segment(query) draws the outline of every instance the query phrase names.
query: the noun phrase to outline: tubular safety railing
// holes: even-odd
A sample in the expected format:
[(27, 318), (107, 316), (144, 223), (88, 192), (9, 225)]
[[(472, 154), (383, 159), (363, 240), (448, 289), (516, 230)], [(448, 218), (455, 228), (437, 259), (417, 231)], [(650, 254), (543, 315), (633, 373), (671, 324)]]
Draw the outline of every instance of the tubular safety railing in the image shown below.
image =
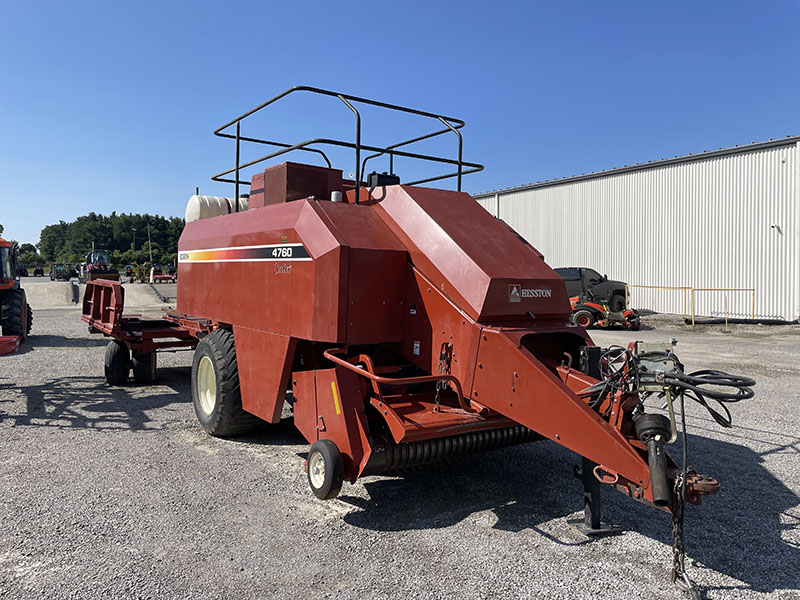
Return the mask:
[(626, 298), (625, 297), (626, 307), (630, 305), (630, 288), (673, 291), (677, 290), (683, 292), (683, 316), (685, 321), (687, 314), (687, 301), (688, 295), (692, 288), (683, 286), (660, 286), (636, 285), (626, 284), (625, 288)]
[[(465, 121), (452, 117), (308, 86), (295, 86), (274, 97), (215, 130), (216, 136), (235, 140), (235, 166), (211, 177), (213, 181), (235, 184), (236, 211), (239, 207), (239, 185), (251, 185), (248, 181), (239, 179), (241, 170), (293, 151), (313, 152), (322, 156), (329, 168), (333, 167), (329, 158), (321, 149), (311, 146), (326, 145), (353, 149), (355, 153), (355, 203), (359, 202), (359, 193), (367, 161), (388, 154), (391, 174), (394, 174), (394, 157), (401, 157), (457, 166), (456, 171), (407, 183), (413, 185), (457, 177), (457, 191), (461, 191), (462, 176), (483, 170), (483, 165), (463, 161), (463, 139), (459, 130), (465, 126)], [(352, 112), (355, 120), (355, 142), (350, 142), (326, 138), (314, 138), (293, 144), (243, 136), (241, 130), (241, 124), (247, 118), (287, 96), (297, 92), (306, 92), (336, 98)], [(385, 147), (379, 147), (363, 144), (361, 140), (362, 126), (361, 115), (354, 104), (362, 104), (437, 120), (444, 128), (407, 140), (398, 142)], [(457, 159), (411, 152), (399, 148), (448, 133), (454, 133), (457, 138)], [(261, 144), (281, 148), (276, 151), (247, 162), (240, 164), (240, 151), (242, 142)], [(361, 161), (361, 150), (375, 153)], [(234, 125), (235, 134), (228, 131)], [(234, 173), (234, 179), (225, 177)]]
[[(695, 327), (695, 292), (749, 292), (751, 296), (751, 320), (755, 320), (755, 288), (691, 288), (691, 295), (692, 319), (692, 326)], [(725, 307), (724, 312), (726, 331), (727, 333), (729, 315), (728, 310), (728, 298), (726, 293), (725, 300)]]
[[(626, 298), (626, 306), (630, 306), (630, 289), (662, 290), (667, 291), (678, 291), (682, 292), (683, 298), (683, 317), (685, 321), (690, 314), (693, 328), (696, 323), (697, 311), (696, 292), (746, 292), (750, 294), (750, 316), (751, 320), (755, 320), (755, 302), (756, 288), (717, 288), (707, 287), (697, 288), (689, 286), (655, 286), (626, 284), (625, 290)], [(727, 330), (728, 319), (731, 315), (729, 311), (728, 298), (726, 294), (724, 301), (724, 307), (720, 314), (724, 315)]]

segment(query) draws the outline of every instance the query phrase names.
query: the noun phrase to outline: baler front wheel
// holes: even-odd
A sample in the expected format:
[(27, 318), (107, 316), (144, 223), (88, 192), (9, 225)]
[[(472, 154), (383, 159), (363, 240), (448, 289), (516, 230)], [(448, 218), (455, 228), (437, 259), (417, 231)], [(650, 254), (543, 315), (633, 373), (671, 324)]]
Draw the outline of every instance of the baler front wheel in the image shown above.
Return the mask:
[(343, 481), (343, 463), (341, 455), (335, 443), (330, 440), (325, 439), (316, 441), (311, 447), (308, 455), (307, 470), (309, 484), (316, 497), (323, 500), (335, 498), (339, 494)]
[(114, 386), (120, 385), (126, 381), (131, 367), (130, 358), (130, 352), (126, 344), (116, 340), (112, 340), (107, 346), (105, 354), (105, 358), (104, 367), (106, 379), (109, 385)]
[(261, 422), (257, 417), (246, 412), (242, 409), (237, 362), (233, 332), (223, 329), (217, 329), (201, 340), (195, 350), (192, 368), (192, 390), (193, 402), (197, 419), (206, 432), (215, 436), (232, 436), (244, 433), (257, 427)]

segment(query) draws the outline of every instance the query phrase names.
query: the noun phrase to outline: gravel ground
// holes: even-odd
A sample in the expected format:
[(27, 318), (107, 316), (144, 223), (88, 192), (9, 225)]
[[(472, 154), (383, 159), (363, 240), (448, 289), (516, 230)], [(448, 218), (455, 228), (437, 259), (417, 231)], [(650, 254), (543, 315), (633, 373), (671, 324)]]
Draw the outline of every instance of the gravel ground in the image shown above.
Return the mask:
[[(619, 536), (589, 542), (564, 522), (581, 507), (582, 489), (570, 472), (578, 457), (554, 443), (544, 442), (492, 452), (444, 466), (426, 468), (395, 477), (371, 477), (345, 487), (337, 500), (322, 502), (312, 497), (302, 469), (307, 445), (287, 419), (250, 437), (227, 441), (207, 436), (195, 422), (189, 386), (190, 353), (161, 354), (157, 385), (108, 388), (103, 377), (104, 338), (88, 334), (76, 307), (36, 309), (33, 336), (19, 353), (0, 358), (0, 598), (588, 598), (592, 597), (683, 598), (670, 584), (670, 517), (603, 488), (603, 515), (625, 529)], [(800, 598), (800, 419), (796, 406), (800, 376), (800, 327), (741, 327), (727, 336), (716, 326), (693, 332), (673, 321), (653, 318), (658, 330), (592, 333), (600, 345), (679, 337), (678, 353), (689, 369), (715, 367), (757, 378), (757, 398), (734, 408), (735, 429), (722, 431), (699, 406), (689, 406), (691, 465), (720, 478), (722, 493), (687, 511), (687, 541), (690, 573), (708, 598)]]

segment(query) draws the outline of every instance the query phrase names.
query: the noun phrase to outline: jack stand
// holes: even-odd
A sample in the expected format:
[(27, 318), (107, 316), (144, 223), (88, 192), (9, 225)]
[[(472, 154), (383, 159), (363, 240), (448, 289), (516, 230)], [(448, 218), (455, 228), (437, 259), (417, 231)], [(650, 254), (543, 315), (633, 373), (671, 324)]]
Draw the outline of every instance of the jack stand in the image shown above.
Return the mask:
[(600, 483), (594, 475), (594, 468), (597, 464), (583, 457), (581, 478), (584, 486), (584, 514), (583, 519), (571, 519), (566, 522), (573, 526), (584, 535), (591, 537), (610, 535), (621, 533), (621, 528), (601, 520), (600, 511)]

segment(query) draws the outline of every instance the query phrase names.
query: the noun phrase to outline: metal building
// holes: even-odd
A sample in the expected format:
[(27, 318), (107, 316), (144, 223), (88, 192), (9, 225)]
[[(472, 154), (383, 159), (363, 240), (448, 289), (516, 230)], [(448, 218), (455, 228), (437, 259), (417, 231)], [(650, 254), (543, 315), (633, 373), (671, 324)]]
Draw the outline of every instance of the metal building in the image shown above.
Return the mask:
[[(690, 310), (693, 296), (697, 315), (720, 316), (768, 318), (796, 321), (800, 316), (800, 136), (645, 163), (475, 195), (476, 200), (495, 216), (502, 218), (539, 250), (551, 266), (587, 266), (633, 285), (630, 290), (631, 306), (678, 314)], [(732, 290), (710, 291), (706, 288), (736, 288)], [(651, 289), (645, 286), (680, 289)]]

